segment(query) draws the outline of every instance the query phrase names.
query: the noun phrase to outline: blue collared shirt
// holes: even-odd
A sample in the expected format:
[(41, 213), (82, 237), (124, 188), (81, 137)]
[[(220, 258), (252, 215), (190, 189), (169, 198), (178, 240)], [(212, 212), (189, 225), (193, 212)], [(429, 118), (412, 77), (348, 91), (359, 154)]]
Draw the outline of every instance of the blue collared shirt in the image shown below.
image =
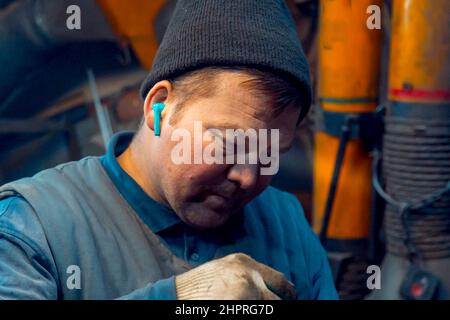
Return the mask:
[[(57, 299), (56, 275), (52, 255), (39, 220), (31, 207), (23, 198), (13, 196), (0, 201), (0, 299)], [(118, 164), (117, 158), (127, 147), (131, 141), (133, 133), (124, 132), (115, 135), (109, 144), (106, 154), (101, 158), (101, 162), (115, 186), (144, 222), (170, 249), (175, 255), (196, 266), (212, 259), (220, 245), (221, 237), (228, 231), (224, 230), (222, 236), (219, 228), (212, 232), (196, 230), (188, 226), (170, 209), (153, 200), (140, 187)], [(308, 272), (313, 271), (313, 275), (310, 296), (319, 299), (336, 299), (337, 295), (324, 251), (307, 224), (302, 212), (296, 212), (303, 220), (290, 232), (302, 231), (308, 245), (300, 248), (311, 252), (303, 252), (299, 249), (298, 253), (308, 260)], [(119, 299), (176, 299), (175, 277), (158, 281), (143, 288), (134, 291)], [(251, 208), (251, 202), (248, 210), (261, 210), (261, 208)], [(301, 206), (289, 209), (301, 211)], [(246, 248), (234, 248), (237, 253)], [(265, 230), (261, 230), (261, 234), (270, 234)]]

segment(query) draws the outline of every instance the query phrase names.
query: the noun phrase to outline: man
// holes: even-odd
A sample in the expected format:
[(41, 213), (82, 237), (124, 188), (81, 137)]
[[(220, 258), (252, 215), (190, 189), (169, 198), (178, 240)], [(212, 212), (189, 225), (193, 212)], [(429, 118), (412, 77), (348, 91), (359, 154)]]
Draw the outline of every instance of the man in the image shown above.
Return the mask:
[[(200, 147), (212, 146), (205, 132), (218, 135), (214, 141), (224, 149), (223, 158), (227, 158), (230, 150), (240, 149), (235, 140), (230, 141), (224, 133), (229, 129), (254, 130), (259, 133), (271, 132), (270, 136), (258, 135), (258, 154), (264, 151), (276, 163), (277, 153), (288, 150), (293, 140), (296, 125), (308, 112), (311, 97), (308, 69), (290, 14), (282, 0), (179, 0), (149, 75), (142, 85), (143, 121), (137, 133), (121, 133), (114, 136), (105, 156), (87, 158), (44, 171), (31, 178), (16, 181), (0, 187), (0, 298), (9, 299), (331, 299), (337, 298), (325, 253), (304, 217), (302, 209), (295, 197), (269, 186), (271, 175), (261, 173), (269, 162), (234, 161), (242, 154), (249, 159), (252, 145), (223, 162), (196, 161), (194, 140), (183, 152), (189, 161), (181, 162), (176, 159), (180, 145), (179, 132), (195, 137), (196, 123), (201, 133)], [(211, 154), (216, 160), (222, 157), (217, 147)]]

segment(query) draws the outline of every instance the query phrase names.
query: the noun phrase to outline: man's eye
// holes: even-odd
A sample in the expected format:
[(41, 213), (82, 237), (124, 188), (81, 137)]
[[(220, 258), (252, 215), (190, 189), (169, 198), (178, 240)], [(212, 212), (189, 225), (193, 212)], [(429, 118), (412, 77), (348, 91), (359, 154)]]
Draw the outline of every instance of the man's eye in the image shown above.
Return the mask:
[(231, 143), (227, 143), (225, 142), (224, 141), (223, 146), (224, 151), (229, 152), (230, 152), (234, 153), (236, 149), (236, 148), (235, 144)]

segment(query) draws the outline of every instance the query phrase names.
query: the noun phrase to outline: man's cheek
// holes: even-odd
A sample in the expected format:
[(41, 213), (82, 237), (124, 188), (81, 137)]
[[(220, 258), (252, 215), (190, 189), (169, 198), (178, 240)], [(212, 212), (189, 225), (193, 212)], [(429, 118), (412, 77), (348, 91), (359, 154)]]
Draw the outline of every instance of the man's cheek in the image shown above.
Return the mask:
[(226, 166), (222, 165), (209, 165), (204, 164), (200, 165), (193, 165), (189, 166), (187, 174), (191, 177), (190, 181), (200, 184), (208, 184), (208, 185), (220, 183), (220, 181), (225, 177), (226, 173)]

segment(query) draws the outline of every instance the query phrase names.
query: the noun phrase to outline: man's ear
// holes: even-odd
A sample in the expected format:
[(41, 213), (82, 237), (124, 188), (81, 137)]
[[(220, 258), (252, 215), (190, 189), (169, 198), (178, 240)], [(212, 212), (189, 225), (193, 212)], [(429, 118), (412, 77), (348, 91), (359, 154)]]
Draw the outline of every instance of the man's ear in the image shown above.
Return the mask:
[(144, 108), (143, 112), (144, 116), (144, 125), (151, 130), (154, 131), (155, 120), (154, 115), (153, 108), (152, 108), (155, 103), (164, 103), (166, 106), (160, 114), (161, 131), (163, 131), (163, 127), (164, 121), (168, 113), (168, 107), (169, 101), (172, 94), (172, 86), (170, 82), (166, 80), (164, 80), (155, 84), (148, 93), (144, 102)]

